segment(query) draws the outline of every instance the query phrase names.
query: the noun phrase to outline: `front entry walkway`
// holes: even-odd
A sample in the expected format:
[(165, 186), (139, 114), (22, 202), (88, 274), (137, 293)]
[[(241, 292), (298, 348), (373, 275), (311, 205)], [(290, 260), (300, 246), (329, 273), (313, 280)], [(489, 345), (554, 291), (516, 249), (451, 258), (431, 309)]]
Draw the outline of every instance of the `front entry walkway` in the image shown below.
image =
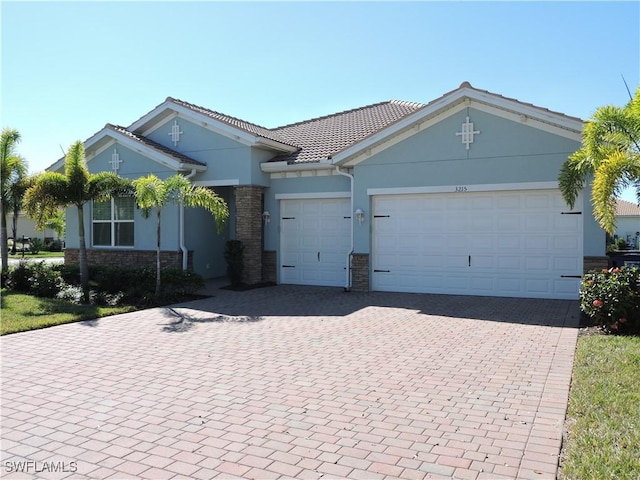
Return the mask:
[(555, 479), (577, 334), (578, 302), (378, 293), (347, 293), (335, 288), (280, 286), (244, 292), (213, 291), (215, 297), (185, 304), (2, 337), (2, 474), (3, 478), (84, 478), (203, 479), (220, 478), (379, 479), (384, 478)]

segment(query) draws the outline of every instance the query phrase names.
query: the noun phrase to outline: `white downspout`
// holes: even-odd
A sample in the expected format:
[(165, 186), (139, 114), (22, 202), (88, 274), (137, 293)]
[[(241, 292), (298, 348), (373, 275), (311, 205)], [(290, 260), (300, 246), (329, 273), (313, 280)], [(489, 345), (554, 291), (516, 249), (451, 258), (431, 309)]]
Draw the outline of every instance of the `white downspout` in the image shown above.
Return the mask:
[[(179, 245), (182, 252), (182, 269), (187, 271), (188, 263), (188, 251), (184, 242), (184, 206), (181, 202), (179, 210)], [(196, 174), (196, 170), (192, 168), (191, 173), (185, 176), (186, 179), (190, 179)]]
[(348, 177), (350, 180), (350, 202), (351, 234), (351, 243), (350, 250), (346, 258), (346, 272), (345, 291), (351, 291), (351, 267), (350, 262), (354, 249), (354, 220), (353, 216), (354, 208), (354, 179), (353, 175), (345, 172), (341, 171), (339, 166), (336, 166), (336, 173)]

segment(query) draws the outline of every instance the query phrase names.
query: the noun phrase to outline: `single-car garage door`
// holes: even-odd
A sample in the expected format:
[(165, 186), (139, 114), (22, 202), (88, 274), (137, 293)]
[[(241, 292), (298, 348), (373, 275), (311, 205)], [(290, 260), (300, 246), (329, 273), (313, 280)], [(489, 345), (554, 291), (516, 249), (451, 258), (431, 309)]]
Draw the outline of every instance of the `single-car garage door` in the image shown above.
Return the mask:
[(574, 299), (578, 297), (579, 277), (582, 273), (582, 215), (577, 211), (569, 211), (558, 190), (525, 190), (519, 191), (446, 193), (403, 195), (382, 195), (373, 197), (373, 277), (373, 290), (388, 291), (522, 297)]
[(281, 200), (280, 208), (281, 244), (280, 283), (291, 284), (329, 286), (344, 286), (346, 277), (346, 259), (350, 249), (350, 230), (351, 226), (350, 203), (349, 198), (325, 198), (321, 199), (307, 199)]

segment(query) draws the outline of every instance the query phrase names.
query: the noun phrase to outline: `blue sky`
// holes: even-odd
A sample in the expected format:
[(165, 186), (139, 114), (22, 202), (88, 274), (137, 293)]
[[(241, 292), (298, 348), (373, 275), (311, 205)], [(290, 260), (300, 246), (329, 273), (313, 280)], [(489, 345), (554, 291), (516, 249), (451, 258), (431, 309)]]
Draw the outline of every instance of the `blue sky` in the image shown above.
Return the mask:
[(629, 100), (622, 75), (633, 92), (640, 82), (640, 2), (264, 2), (1, 2), (1, 125), (19, 129), (23, 139), (18, 151), (28, 159), (31, 172), (41, 171), (58, 159), (73, 141), (90, 137), (108, 122), (127, 126), (171, 95), (269, 128), (376, 102), (393, 99), (427, 103), (468, 80), (473, 86), (585, 119), (601, 104), (623, 105)]

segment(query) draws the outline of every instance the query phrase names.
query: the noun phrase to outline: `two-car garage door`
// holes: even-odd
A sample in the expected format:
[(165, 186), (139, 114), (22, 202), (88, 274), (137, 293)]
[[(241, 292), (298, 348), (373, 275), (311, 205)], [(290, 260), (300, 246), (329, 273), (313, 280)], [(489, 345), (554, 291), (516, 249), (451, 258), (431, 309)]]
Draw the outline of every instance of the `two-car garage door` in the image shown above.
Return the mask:
[(569, 212), (558, 190), (531, 190), (527, 191), (476, 192), (373, 196), (372, 228), (372, 290), (388, 291), (546, 298), (577, 298), (579, 278), (582, 272), (582, 215), (578, 211)]
[[(543, 298), (577, 298), (583, 258), (582, 245), (582, 216), (579, 211), (569, 211), (557, 189), (534, 190), (378, 195), (372, 197), (371, 230), (357, 224), (357, 234), (371, 234), (371, 288), (378, 291), (454, 294)], [(344, 286), (346, 277), (346, 257), (350, 249), (351, 221), (350, 202), (348, 198), (281, 199), (280, 206), (281, 249), (280, 254), (280, 283), (311, 285)]]

